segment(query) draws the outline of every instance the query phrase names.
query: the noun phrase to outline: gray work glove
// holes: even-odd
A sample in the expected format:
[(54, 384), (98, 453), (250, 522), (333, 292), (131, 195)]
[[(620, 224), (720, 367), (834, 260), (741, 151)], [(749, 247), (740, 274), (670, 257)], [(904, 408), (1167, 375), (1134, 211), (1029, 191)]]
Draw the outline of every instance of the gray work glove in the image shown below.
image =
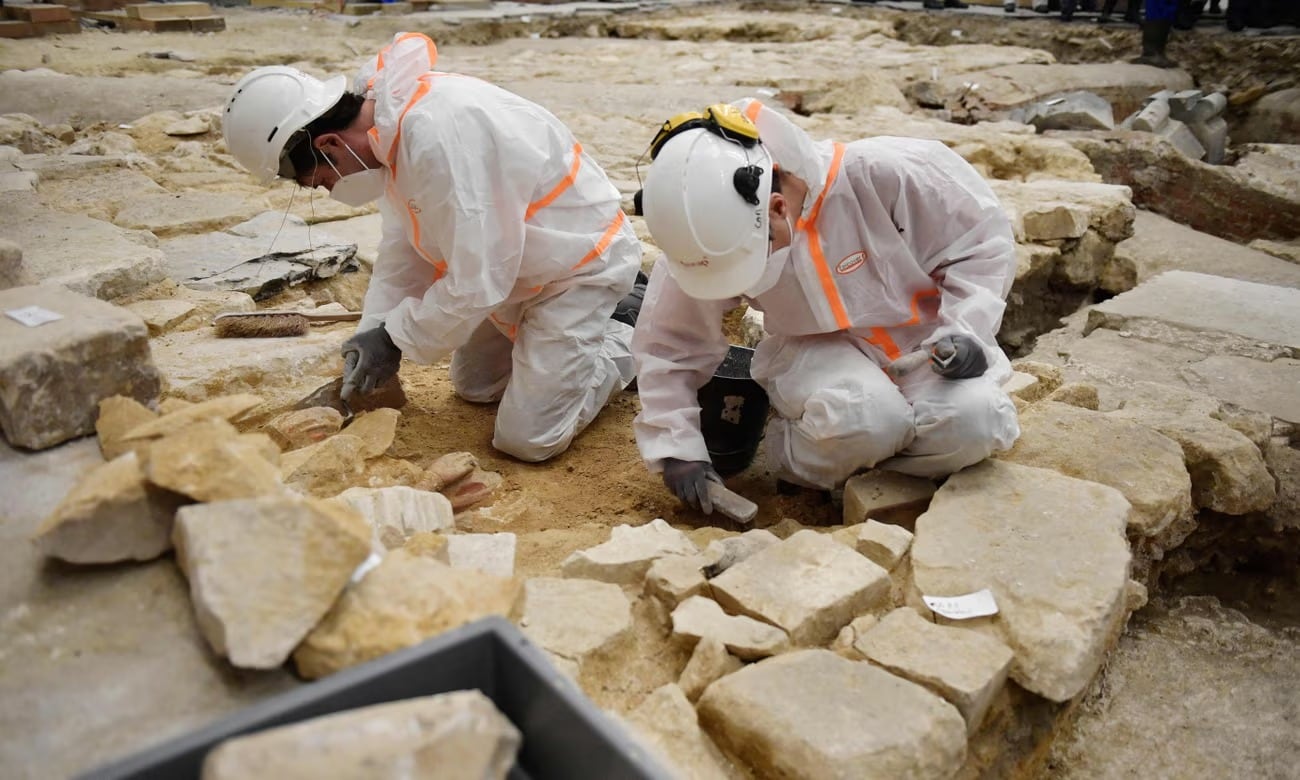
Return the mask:
[(342, 352), (344, 360), (343, 382), (340, 393), (342, 400), (348, 401), (353, 394), (358, 392), (363, 396), (368, 394), (397, 374), (402, 356), (401, 350), (394, 344), (384, 327), (380, 326), (357, 333), (343, 343)]
[(971, 337), (964, 334), (954, 334), (939, 339), (931, 348), (931, 363), (935, 372), (948, 379), (963, 379), (979, 377), (984, 374), (988, 367), (987, 357), (981, 344)]
[(663, 481), (670, 491), (683, 502), (694, 508), (700, 509), (704, 514), (711, 514), (713, 506), (707, 487), (709, 481), (721, 483), (721, 478), (708, 461), (685, 461), (667, 457), (663, 462)]

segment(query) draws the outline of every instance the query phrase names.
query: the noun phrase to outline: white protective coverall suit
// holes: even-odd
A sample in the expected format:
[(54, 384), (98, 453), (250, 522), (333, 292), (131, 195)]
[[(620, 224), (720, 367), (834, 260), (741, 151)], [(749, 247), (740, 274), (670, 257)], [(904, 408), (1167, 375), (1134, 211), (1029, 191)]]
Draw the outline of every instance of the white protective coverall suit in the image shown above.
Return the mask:
[[(1000, 386), (1010, 375), (1009, 362), (995, 341), (1016, 265), (1012, 228), (990, 188), (970, 165), (939, 142), (885, 136), (848, 143), (816, 142), (784, 116), (752, 99), (737, 104), (754, 122), (777, 167), (807, 183), (809, 190), (789, 247), (771, 253), (762, 279), (742, 297), (763, 313), (767, 337), (756, 348), (750, 372), (767, 392), (774, 412), (764, 436), (769, 465), (777, 477), (809, 487), (832, 488), (860, 469), (876, 466), (918, 476), (942, 477), (1012, 445), (1020, 433), (1014, 405)], [(653, 269), (633, 340), (642, 410), (633, 422), (639, 449), (651, 472), (661, 471), (663, 459), (710, 460), (700, 429), (696, 390), (709, 380), (729, 348), (721, 329), (722, 315), (743, 299), (699, 300), (682, 293), (660, 256)], [(984, 347), (989, 367), (982, 377), (950, 381), (924, 365), (894, 383), (882, 369), (895, 359), (958, 332), (972, 336)]]
[(370, 146), (387, 170), (386, 196), (381, 199), (382, 236), (359, 330), (382, 324), (404, 357), (427, 364), (452, 356), (451, 376), (456, 394), (472, 402), (499, 401), (493, 447), (527, 461), (541, 461), (565, 450), (613, 395), (635, 376), (630, 350), (631, 326), (609, 319), (616, 305), (632, 287), (640, 265), (640, 245), (622, 211), (618, 191), (560, 121), (538, 105), (473, 77), (433, 71), (437, 54), (432, 40), (418, 33), (401, 33), (357, 74), (354, 90), (376, 100)]

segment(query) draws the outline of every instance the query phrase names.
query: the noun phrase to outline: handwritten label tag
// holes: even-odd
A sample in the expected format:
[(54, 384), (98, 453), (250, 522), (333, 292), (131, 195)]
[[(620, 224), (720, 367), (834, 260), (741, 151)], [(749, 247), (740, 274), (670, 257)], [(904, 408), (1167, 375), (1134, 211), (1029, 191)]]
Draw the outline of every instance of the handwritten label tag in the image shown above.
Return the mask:
[(28, 327), (36, 327), (51, 322), (63, 319), (63, 315), (57, 313), (38, 306), (34, 305), (6, 311), (6, 316)]
[(922, 596), (923, 601), (934, 612), (950, 619), (968, 619), (998, 614), (998, 609), (991, 590), (983, 589), (972, 593), (959, 596), (945, 597)]

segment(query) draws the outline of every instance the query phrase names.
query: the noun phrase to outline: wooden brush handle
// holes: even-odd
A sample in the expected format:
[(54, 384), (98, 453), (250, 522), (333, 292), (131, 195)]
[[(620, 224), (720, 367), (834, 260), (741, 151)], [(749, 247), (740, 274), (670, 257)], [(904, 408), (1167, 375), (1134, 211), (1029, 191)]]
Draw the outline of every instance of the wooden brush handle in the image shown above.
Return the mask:
[(362, 312), (331, 313), (321, 314), (306, 312), (294, 312), (301, 315), (312, 322), (334, 322), (355, 321), (360, 320), (362, 316)]

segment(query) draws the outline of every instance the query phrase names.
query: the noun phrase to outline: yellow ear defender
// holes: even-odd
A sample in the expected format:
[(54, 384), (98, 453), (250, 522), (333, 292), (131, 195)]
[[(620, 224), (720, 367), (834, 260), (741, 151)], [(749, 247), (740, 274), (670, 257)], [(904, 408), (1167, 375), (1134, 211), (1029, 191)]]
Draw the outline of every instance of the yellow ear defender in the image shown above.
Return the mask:
[(756, 125), (737, 108), (729, 104), (714, 104), (701, 111), (686, 112), (676, 115), (663, 123), (651, 142), (649, 151), (652, 161), (662, 146), (672, 137), (688, 129), (703, 128), (715, 133), (724, 138), (748, 148), (758, 143), (759, 135)]

